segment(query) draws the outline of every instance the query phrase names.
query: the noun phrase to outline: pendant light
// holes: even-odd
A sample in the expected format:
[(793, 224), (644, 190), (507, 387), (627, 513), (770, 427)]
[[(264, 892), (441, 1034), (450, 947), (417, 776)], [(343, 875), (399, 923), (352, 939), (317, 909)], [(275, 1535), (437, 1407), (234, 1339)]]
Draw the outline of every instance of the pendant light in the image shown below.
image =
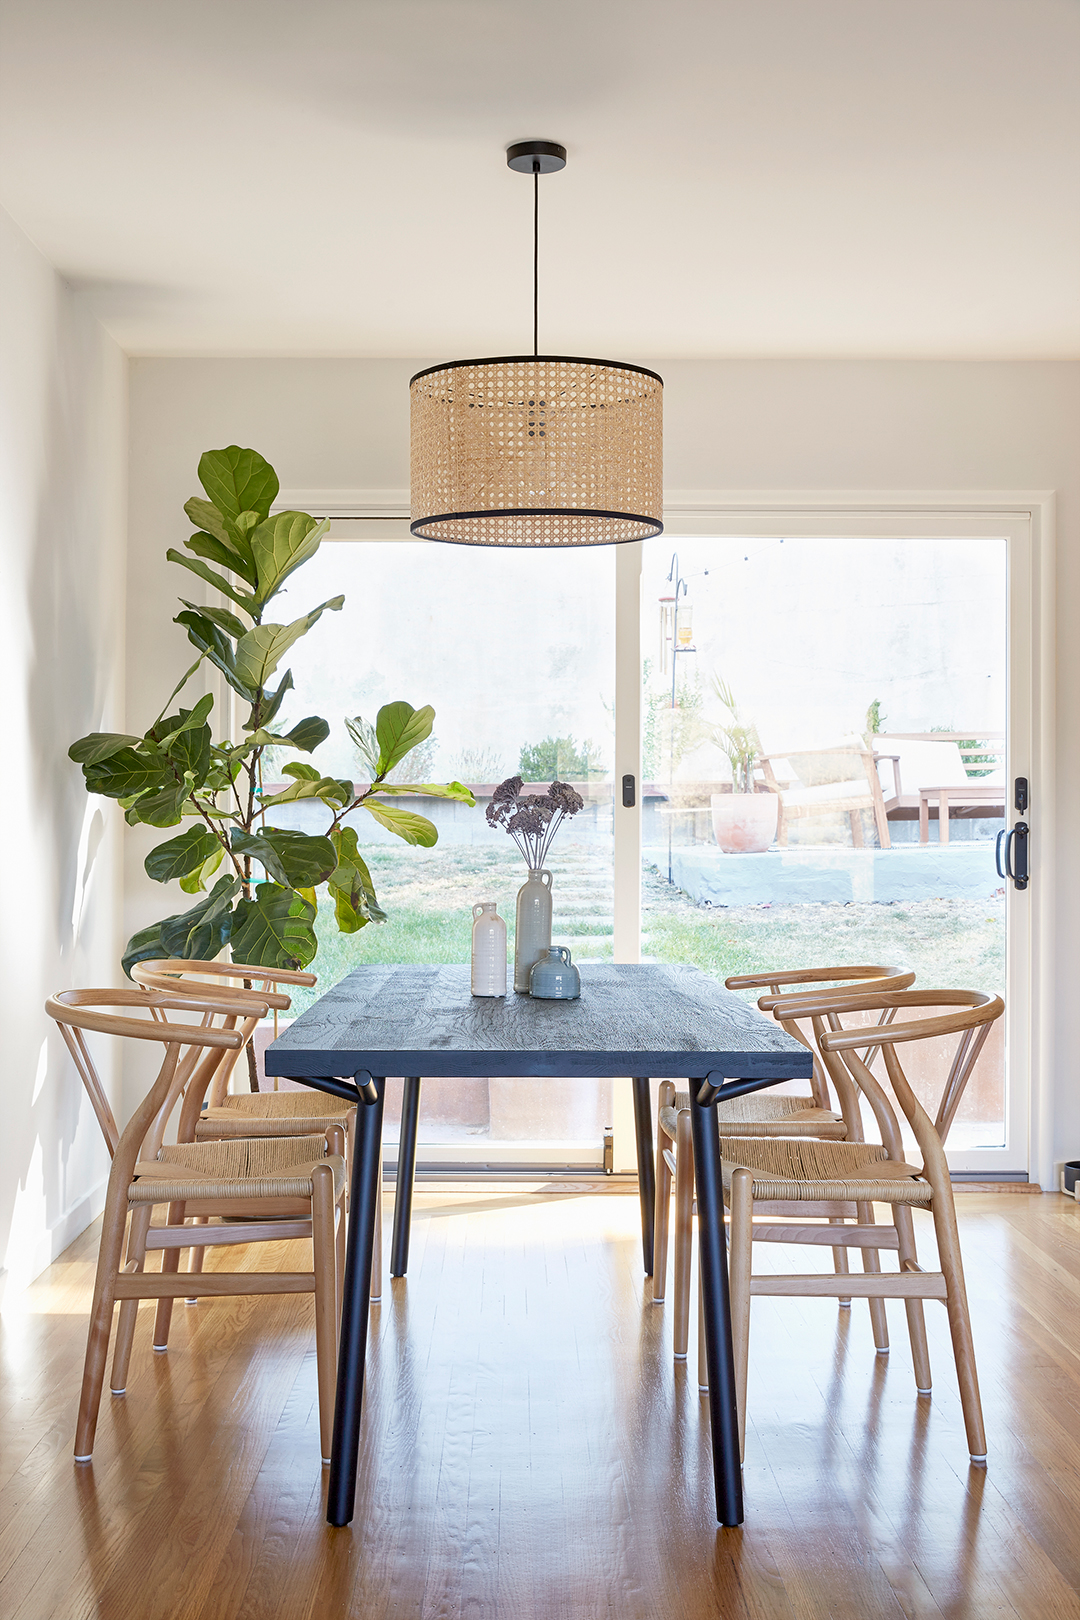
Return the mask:
[(539, 176), (565, 167), (566, 149), (553, 142), (534, 140), (511, 145), (506, 154), (510, 169), (532, 175), (534, 188), (533, 353), (450, 362), (418, 372), (411, 380), (411, 532), (418, 537), (461, 544), (520, 547), (557, 547), (604, 544), (648, 538), (662, 533), (662, 377), (647, 368), (622, 362), (538, 353), (538, 240)]

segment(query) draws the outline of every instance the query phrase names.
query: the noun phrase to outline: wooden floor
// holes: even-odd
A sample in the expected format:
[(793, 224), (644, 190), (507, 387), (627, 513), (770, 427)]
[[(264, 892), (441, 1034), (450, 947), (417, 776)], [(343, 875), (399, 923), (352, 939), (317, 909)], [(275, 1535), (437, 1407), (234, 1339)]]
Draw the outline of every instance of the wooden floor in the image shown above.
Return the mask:
[[(696, 1620), (704, 1616), (788, 1620), (1080, 1615), (1080, 1208), (1062, 1197), (961, 1196), (959, 1203), (990, 1444), (989, 1469), (969, 1470), (943, 1310), (927, 1305), (937, 1386), (932, 1401), (916, 1400), (901, 1307), (889, 1306), (895, 1348), (887, 1359), (874, 1356), (865, 1305), (844, 1313), (829, 1301), (759, 1299), (754, 1302), (744, 1529), (720, 1531), (714, 1521), (708, 1443), (693, 1367), (673, 1367), (667, 1310), (647, 1303), (632, 1196), (419, 1195), (410, 1274), (375, 1309), (358, 1514), (351, 1529), (330, 1530), (324, 1521), (310, 1299), (264, 1298), (180, 1306), (168, 1355), (150, 1353), (151, 1306), (143, 1306), (126, 1398), (105, 1400), (93, 1467), (75, 1468), (70, 1454), (97, 1229), (82, 1237), (3, 1318), (0, 1400), (0, 1614), (7, 1620), (197, 1620), (491, 1616), (503, 1620)], [(768, 1261), (789, 1270), (791, 1251), (768, 1247)]]

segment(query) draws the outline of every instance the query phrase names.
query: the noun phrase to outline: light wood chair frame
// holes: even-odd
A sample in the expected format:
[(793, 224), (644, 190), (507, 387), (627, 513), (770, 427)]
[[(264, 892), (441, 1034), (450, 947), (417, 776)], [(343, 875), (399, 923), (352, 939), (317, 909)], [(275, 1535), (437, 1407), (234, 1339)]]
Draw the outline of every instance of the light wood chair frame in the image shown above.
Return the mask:
[[(730, 1139), (722, 1142), (726, 1202), (730, 1209), (730, 1292), (740, 1430), (744, 1444), (751, 1297), (756, 1295), (830, 1297), (847, 1290), (855, 1297), (904, 1299), (918, 1395), (932, 1393), (923, 1301), (940, 1299), (947, 1311), (971, 1462), (986, 1463), (986, 1441), (953, 1194), (943, 1141), (991, 1025), (1004, 1011), (1002, 999), (979, 992), (937, 990), (845, 997), (808, 997), (791, 1013), (811, 1017), (819, 1049), (838, 1092), (866, 1097), (880, 1132), (883, 1158), (828, 1181), (790, 1175), (791, 1198), (774, 1196), (778, 1177), (763, 1164), (768, 1144)], [(868, 1267), (861, 1276), (755, 1274), (751, 1266), (754, 1241), (836, 1245), (898, 1252), (897, 1273)], [(899, 1045), (954, 1035), (961, 1037), (934, 1122), (916, 1098), (896, 1052)], [(939, 1270), (925, 1270), (918, 1261), (911, 1204), (929, 1209), (934, 1224)], [(890, 1204), (892, 1225), (865, 1222), (862, 1212), (871, 1206), (857, 1197), (860, 1183), (874, 1201)], [(922, 1166), (907, 1166), (895, 1104), (906, 1119), (922, 1156)], [(958, 1009), (884, 1027), (880, 1016), (928, 1008)], [(872, 1073), (866, 1059), (868, 1029), (885, 1067), (885, 1085)], [(843, 1197), (799, 1198), (798, 1189), (837, 1186), (844, 1182)], [(880, 1014), (877, 1024), (845, 1028), (842, 1019), (866, 1010)], [(790, 1159), (797, 1165), (802, 1144), (790, 1142)], [(758, 1185), (772, 1185), (773, 1197), (754, 1196)], [(821, 1223), (838, 1215), (845, 1217), (842, 1226)], [(834, 1146), (857, 1151), (860, 1144), (846, 1143)], [(911, 1198), (913, 1183), (921, 1196)]]
[[(259, 1113), (250, 1112), (245, 1102), (250, 1094), (241, 1092), (232, 1099), (235, 1108), (227, 1110), (228, 1085), (241, 1053), (231, 1050), (221, 1054), (201, 1095), (197, 1086), (189, 1087), (178, 1128), (178, 1141), (212, 1140), (241, 1135), (254, 1138), (329, 1129), (336, 1122), (345, 1127), (347, 1165), (352, 1163), (357, 1108), (322, 1093), (258, 1092)], [(218, 994), (228, 986), (233, 993), (241, 993), (228, 981), (239, 981), (245, 992), (262, 998), (274, 1015), (276, 1037), (278, 1013), (291, 1010), (291, 997), (275, 988), (281, 985), (310, 988), (318, 984), (316, 974), (242, 963), (169, 958), (145, 960), (132, 966), (131, 978), (144, 988), (165, 993)], [(382, 1198), (377, 1203), (371, 1278), (371, 1304), (381, 1302), (383, 1265)], [(166, 1343), (171, 1302), (161, 1302), (155, 1344)], [(246, 1047), (265, 1011), (243, 1025)], [(203, 1251), (193, 1246), (189, 1263), (191, 1271), (201, 1270)], [(276, 1106), (276, 1098), (289, 1100)]]
[[(310, 1144), (308, 1170), (284, 1169), (259, 1185), (250, 1179), (223, 1190), (224, 1173), (201, 1177), (206, 1194), (200, 1198), (200, 1171), (182, 1163), (162, 1181), (162, 1199), (130, 1198), (131, 1184), (164, 1175), (158, 1161), (170, 1115), (201, 1067), (204, 1075), (224, 1051), (241, 1051), (245, 1035), (234, 1024), (241, 1012), (257, 1016), (250, 996), (239, 1009), (236, 997), (223, 992), (219, 998), (166, 995), (141, 989), (60, 991), (46, 1001), (46, 1012), (59, 1025), (97, 1110), (107, 1141), (117, 1128), (86, 1040), (86, 1031), (161, 1043), (165, 1049), (158, 1074), (122, 1133), (110, 1144), (112, 1156), (94, 1290), (75, 1443), (76, 1462), (91, 1461), (115, 1306), (120, 1303), (111, 1385), (114, 1396), (124, 1394), (139, 1300), (259, 1294), (314, 1293), (321, 1452), (325, 1463), (330, 1457), (336, 1375), (336, 1339), (345, 1251), (343, 1127), (336, 1125), (321, 1137), (285, 1139), (281, 1156), (295, 1166), (299, 1144)], [(310, 1238), (314, 1247), (311, 1271), (181, 1274), (164, 1262), (192, 1243), (193, 1229), (183, 1223), (187, 1215), (228, 1218), (227, 1226), (200, 1228), (201, 1247)], [(146, 1273), (145, 1255), (155, 1249), (163, 1252), (163, 1271)], [(162, 1202), (170, 1207), (165, 1225), (151, 1226), (152, 1210)], [(200, 1022), (173, 1022), (176, 1012), (196, 1013)], [(183, 1144), (193, 1166), (199, 1145)], [(175, 1197), (180, 1184), (194, 1196)]]
[[(793, 1135), (861, 1139), (861, 1121), (857, 1112), (849, 1119), (834, 1110), (827, 1077), (811, 1031), (787, 1011), (787, 1002), (797, 998), (788, 992), (838, 984), (835, 995), (902, 990), (914, 984), (915, 972), (897, 965), (848, 964), (818, 968), (778, 970), (761, 974), (729, 976), (724, 983), (731, 990), (764, 989), (757, 1006), (763, 1011), (771, 1012), (784, 1029), (814, 1054), (814, 1067), (809, 1096), (781, 1100), (760, 1092), (738, 1101), (740, 1123), (732, 1122), (733, 1105), (720, 1105), (720, 1132), (734, 1136)], [(680, 1095), (672, 1082), (664, 1081), (659, 1094), (655, 1181), (653, 1303), (665, 1302), (672, 1188), (675, 1194), (675, 1230), (673, 1274), (673, 1336), (675, 1360), (684, 1361), (688, 1355), (692, 1261), (692, 1220), (694, 1205), (694, 1169), (689, 1095)], [(884, 1306), (872, 1300), (870, 1308), (878, 1348), (888, 1349), (888, 1334)], [(838, 1274), (849, 1270), (846, 1248), (836, 1248), (833, 1261)], [(786, 1113), (776, 1106), (783, 1100), (800, 1104), (799, 1110)]]

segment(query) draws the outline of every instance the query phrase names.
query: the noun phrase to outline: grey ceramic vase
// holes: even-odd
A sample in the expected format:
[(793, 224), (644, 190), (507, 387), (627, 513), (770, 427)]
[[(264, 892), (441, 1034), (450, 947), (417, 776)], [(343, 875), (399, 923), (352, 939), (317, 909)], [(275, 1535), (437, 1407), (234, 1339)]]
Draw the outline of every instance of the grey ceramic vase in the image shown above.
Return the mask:
[(529, 974), (533, 964), (547, 953), (551, 941), (552, 907), (551, 893), (552, 875), (547, 869), (530, 869), (528, 880), (518, 891), (516, 909), (514, 974), (514, 991), (520, 993), (529, 993)]
[(550, 946), (546, 955), (533, 965), (530, 975), (530, 992), (532, 997), (538, 999), (577, 999), (580, 995), (580, 974), (578, 968), (573, 965), (570, 952), (566, 947)]

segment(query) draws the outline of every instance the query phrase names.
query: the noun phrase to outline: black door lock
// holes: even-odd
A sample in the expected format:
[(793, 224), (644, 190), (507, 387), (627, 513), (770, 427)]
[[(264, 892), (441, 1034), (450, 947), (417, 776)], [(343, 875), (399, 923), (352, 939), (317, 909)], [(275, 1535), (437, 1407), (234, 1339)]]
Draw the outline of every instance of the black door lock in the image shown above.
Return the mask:
[(622, 776), (622, 807), (630, 808), (634, 807), (636, 802), (635, 785), (635, 778), (633, 774), (627, 774)]

